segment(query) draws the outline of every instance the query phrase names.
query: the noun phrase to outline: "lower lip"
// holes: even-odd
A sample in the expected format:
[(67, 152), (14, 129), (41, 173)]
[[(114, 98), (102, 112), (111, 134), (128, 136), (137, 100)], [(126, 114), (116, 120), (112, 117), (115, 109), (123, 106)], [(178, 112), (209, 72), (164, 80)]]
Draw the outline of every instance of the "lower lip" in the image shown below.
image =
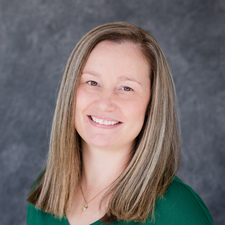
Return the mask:
[(96, 127), (100, 128), (109, 129), (113, 129), (121, 125), (123, 123), (119, 122), (118, 124), (112, 125), (106, 125), (97, 123), (92, 120), (90, 116), (88, 116), (88, 118), (91, 124)]

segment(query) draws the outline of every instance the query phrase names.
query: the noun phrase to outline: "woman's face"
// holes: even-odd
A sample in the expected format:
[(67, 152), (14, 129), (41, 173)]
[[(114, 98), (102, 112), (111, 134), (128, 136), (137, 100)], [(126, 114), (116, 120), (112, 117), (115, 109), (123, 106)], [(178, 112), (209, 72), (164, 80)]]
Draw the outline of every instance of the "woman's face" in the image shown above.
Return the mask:
[(102, 41), (93, 50), (90, 55), (83, 70), (76, 96), (75, 121), (75, 128), (81, 137), (84, 144), (89, 147), (94, 147), (112, 149), (117, 150), (126, 149), (130, 150), (135, 139), (141, 131), (144, 121), (146, 111), (150, 97), (150, 67), (138, 46), (130, 42), (118, 43), (107, 41)]

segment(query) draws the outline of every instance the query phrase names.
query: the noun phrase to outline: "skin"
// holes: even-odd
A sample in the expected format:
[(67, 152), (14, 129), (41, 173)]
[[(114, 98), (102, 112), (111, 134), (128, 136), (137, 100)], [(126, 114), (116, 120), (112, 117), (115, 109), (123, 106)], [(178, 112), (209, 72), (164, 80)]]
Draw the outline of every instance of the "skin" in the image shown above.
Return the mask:
[[(138, 46), (130, 42), (118, 43), (107, 41), (102, 41), (94, 48), (89, 57), (82, 73), (81, 78), (76, 97), (75, 120), (75, 127), (82, 139), (82, 147), (83, 171), (81, 184), (85, 197), (88, 201), (116, 179), (125, 168), (131, 157), (132, 147), (135, 139), (142, 129), (148, 104), (150, 97), (150, 67), (148, 61), (144, 58), (143, 54)], [(107, 201), (103, 204), (101, 210), (99, 210), (99, 204), (104, 192), (88, 204), (88, 209), (82, 213), (82, 209), (84, 201), (79, 188), (75, 197), (74, 204), (71, 211), (67, 216), (68, 220), (71, 225), (76, 224), (90, 224), (99, 219), (106, 213)]]
[[(121, 148), (130, 149), (134, 140), (139, 133), (143, 125), (146, 109), (149, 101), (150, 95), (149, 65), (139, 49), (136, 45), (129, 43), (119, 44), (105, 41), (97, 45), (90, 55), (82, 73), (80, 84), (78, 88), (76, 98), (77, 102), (75, 116), (75, 126), (78, 132), (84, 141), (88, 148), (98, 148), (113, 152), (120, 151)], [(117, 124), (108, 126), (99, 124), (91, 120), (90, 116), (107, 121), (111, 121), (120, 122)]]

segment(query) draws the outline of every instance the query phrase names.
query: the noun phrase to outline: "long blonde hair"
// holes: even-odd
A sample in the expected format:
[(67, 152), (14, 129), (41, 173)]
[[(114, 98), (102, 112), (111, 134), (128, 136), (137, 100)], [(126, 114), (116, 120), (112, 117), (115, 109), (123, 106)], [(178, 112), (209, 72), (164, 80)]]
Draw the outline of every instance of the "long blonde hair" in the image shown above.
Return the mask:
[(149, 74), (151, 82), (151, 96), (143, 127), (135, 142), (135, 147), (132, 159), (125, 170), (107, 193), (111, 195), (107, 211), (101, 221), (108, 222), (116, 219), (128, 221), (131, 220), (143, 222), (147, 219), (149, 215), (153, 215), (155, 205), (157, 198), (163, 194), (171, 182), (179, 166), (180, 147), (179, 132), (179, 123), (177, 113), (175, 88), (171, 74), (165, 57), (156, 40), (146, 31), (134, 25), (120, 22), (118, 23), (111, 23), (100, 26), (87, 33), (78, 43), (69, 57), (60, 88), (53, 121), (49, 149), (49, 153), (46, 168), (36, 182), (36, 186), (30, 191), (28, 201), (33, 204), (38, 208), (61, 218), (71, 207), (73, 198), (80, 181), (82, 173), (82, 166), (80, 142), (80, 138), (74, 127), (74, 113), (76, 93), (82, 71), (90, 53), (99, 42), (106, 40), (117, 42), (131, 42), (139, 46), (150, 65), (151, 70)]

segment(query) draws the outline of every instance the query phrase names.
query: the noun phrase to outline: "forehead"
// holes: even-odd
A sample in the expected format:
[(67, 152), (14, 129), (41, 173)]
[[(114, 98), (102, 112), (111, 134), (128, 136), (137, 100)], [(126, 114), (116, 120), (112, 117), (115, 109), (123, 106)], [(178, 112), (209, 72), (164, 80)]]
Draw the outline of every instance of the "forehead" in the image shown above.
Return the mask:
[(88, 75), (94, 76), (106, 81), (110, 81), (110, 83), (126, 81), (135, 81), (146, 89), (150, 87), (150, 67), (148, 62), (144, 56), (138, 45), (128, 42), (124, 42), (120, 43), (108, 41), (103, 41), (98, 44), (93, 50), (90, 55), (86, 63), (82, 72), (86, 78), (87, 74)]
[(141, 46), (140, 45), (140, 44), (135, 43), (131, 41), (125, 40), (117, 40), (119, 41), (115, 40), (116, 41), (112, 40), (104, 40), (100, 42), (92, 49), (91, 53), (97, 49), (101, 49), (106, 48), (104, 49), (110, 48), (115, 46), (128, 47), (126, 48), (131, 50), (129, 51), (137, 51), (135, 52), (143, 56), (144, 57), (145, 57), (144, 52)]
[(107, 61), (107, 59), (110, 59), (110, 63), (112, 64), (116, 62), (119, 57), (120, 59), (122, 64), (126, 65), (130, 67), (134, 66), (135, 63), (135, 65), (142, 64), (139, 66), (147, 66), (150, 71), (150, 65), (149, 61), (146, 57), (143, 50), (140, 46), (139, 44), (134, 43), (130, 41), (118, 41), (104, 40), (97, 44), (93, 49), (88, 57), (84, 67), (88, 64), (101, 61)]

